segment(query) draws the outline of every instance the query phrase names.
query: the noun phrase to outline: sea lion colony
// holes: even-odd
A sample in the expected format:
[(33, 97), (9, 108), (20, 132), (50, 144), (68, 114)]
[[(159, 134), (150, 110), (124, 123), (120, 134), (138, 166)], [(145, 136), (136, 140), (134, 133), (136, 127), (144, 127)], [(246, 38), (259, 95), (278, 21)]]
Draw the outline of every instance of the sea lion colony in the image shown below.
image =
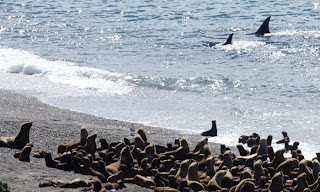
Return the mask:
[[(112, 189), (120, 189), (125, 187), (125, 183), (134, 183), (140, 186), (153, 189), (157, 191), (210, 191), (237, 192), (268, 191), (275, 192), (286, 191), (301, 192), (310, 191), (315, 192), (320, 191), (320, 180), (319, 173), (320, 169), (319, 156), (311, 161), (305, 159), (298, 147), (297, 141), (293, 146), (289, 145), (289, 138), (287, 133), (283, 133), (284, 138), (278, 142), (285, 143), (285, 148), (274, 151), (272, 145), (272, 136), (262, 137), (255, 133), (249, 136), (241, 136), (237, 146), (240, 155), (236, 156), (227, 146), (221, 145), (220, 154), (213, 154), (207, 138), (200, 140), (194, 149), (190, 149), (188, 142), (185, 138), (178, 139), (166, 146), (156, 145), (149, 143), (143, 126), (138, 129), (133, 141), (126, 138), (122, 141), (116, 142), (109, 142), (101, 137), (99, 146), (96, 145), (97, 134), (89, 134), (86, 127), (82, 127), (80, 133), (80, 140), (73, 142), (60, 144), (58, 148), (59, 156), (52, 159), (51, 153), (41, 149), (35, 151), (33, 157), (44, 158), (46, 165), (50, 167), (98, 177), (96, 180), (84, 180), (76, 179), (72, 181), (55, 180), (45, 181), (39, 184), (39, 187), (45, 187), (52, 186), (64, 188), (73, 188), (82, 187), (89, 188), (93, 191), (104, 191)], [(23, 124), (18, 134), (14, 137), (0, 137), (0, 146), (5, 147), (23, 149), (14, 155), (21, 161), (29, 162), (32, 145), (29, 141), (29, 131), (32, 124), (28, 122)], [(291, 151), (291, 157), (284, 158), (285, 151)], [(20, 134), (27, 134), (26, 138)]]

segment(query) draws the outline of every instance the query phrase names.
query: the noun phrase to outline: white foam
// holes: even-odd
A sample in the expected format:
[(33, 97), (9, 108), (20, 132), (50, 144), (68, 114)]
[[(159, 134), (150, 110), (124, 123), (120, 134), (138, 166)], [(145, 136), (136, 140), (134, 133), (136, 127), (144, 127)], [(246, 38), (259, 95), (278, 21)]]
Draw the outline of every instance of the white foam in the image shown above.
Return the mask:
[(0, 71), (10, 73), (15, 73), (27, 75), (32, 75), (41, 76), (46, 78), (53, 82), (58, 83), (69, 85), (82, 89), (87, 89), (105, 93), (108, 94), (114, 94), (118, 95), (127, 94), (131, 92), (133, 87), (128, 84), (124, 79), (124, 77), (122, 74), (111, 72), (104, 70), (94, 68), (84, 67), (77, 66), (75, 63), (63, 61), (51, 61), (40, 57), (35, 54), (30, 53), (26, 51), (16, 49), (6, 48), (0, 48), (0, 55), (1, 59), (0, 64)]

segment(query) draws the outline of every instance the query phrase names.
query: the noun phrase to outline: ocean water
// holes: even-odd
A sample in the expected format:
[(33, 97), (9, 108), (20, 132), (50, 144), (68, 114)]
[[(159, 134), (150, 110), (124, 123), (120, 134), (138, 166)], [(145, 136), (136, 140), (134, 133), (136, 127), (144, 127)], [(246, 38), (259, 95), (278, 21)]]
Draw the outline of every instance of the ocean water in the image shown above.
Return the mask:
[[(272, 133), (274, 140), (282, 138), (281, 131), (287, 131), (292, 141), (299, 141), (303, 154), (309, 158), (314, 157), (316, 152), (320, 152), (319, 132), (320, 102), (320, 2), (313, 0), (290, 2), (282, 0), (261, 1), (247, 0), (227, 2), (214, 0), (166, 1), (144, 0), (140, 1), (104, 0), (85, 1), (81, 0), (59, 1), (53, 0), (13, 1), (3, 0), (0, 4), (0, 88), (12, 90), (35, 96), (48, 104), (108, 118), (142, 123), (199, 134), (211, 127), (211, 120), (217, 120), (218, 137), (210, 138), (210, 142), (221, 142), (231, 145), (235, 145), (239, 136), (255, 132), (265, 137)], [(271, 16), (270, 27), (271, 34), (259, 38), (253, 34), (268, 16)], [(230, 33), (234, 33), (232, 45), (223, 45)], [(206, 46), (207, 42), (216, 43), (213, 47)]]

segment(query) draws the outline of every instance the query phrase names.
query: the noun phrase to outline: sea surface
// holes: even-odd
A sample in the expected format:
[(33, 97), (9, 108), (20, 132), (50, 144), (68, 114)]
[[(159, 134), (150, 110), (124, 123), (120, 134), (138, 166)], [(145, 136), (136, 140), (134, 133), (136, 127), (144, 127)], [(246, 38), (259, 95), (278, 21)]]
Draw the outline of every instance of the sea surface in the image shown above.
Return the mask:
[[(212, 119), (217, 121), (218, 137), (210, 138), (210, 142), (220, 142), (235, 146), (241, 134), (249, 135), (254, 132), (266, 137), (272, 133), (275, 141), (282, 138), (281, 131), (287, 131), (291, 141), (300, 141), (299, 147), (307, 158), (313, 158), (320, 149), (320, 11), (319, 1), (314, 0), (298, 1), (273, 0), (267, 1), (243, 0), (228, 1), (206, 0), (171, 1), (155, 0), (128, 1), (122, 0), (70, 0), (66, 1), (50, 0), (1, 0), (0, 5), (0, 89), (7, 89), (34, 96), (48, 104), (109, 118), (134, 122), (180, 130), (185, 132), (198, 134), (210, 128)], [(253, 34), (268, 16), (271, 16), (269, 35), (258, 37)], [(230, 33), (234, 33), (232, 45), (223, 45)], [(208, 48), (208, 43), (217, 44)]]

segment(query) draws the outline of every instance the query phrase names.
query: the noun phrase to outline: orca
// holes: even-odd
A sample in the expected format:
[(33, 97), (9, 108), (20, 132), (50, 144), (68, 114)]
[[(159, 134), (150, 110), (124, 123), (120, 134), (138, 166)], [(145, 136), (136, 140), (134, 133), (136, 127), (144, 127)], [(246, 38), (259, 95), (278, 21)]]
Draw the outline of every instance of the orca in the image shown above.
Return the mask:
[(269, 28), (269, 24), (271, 16), (269, 16), (269, 17), (265, 19), (265, 20), (260, 27), (254, 34), (256, 34), (258, 36), (264, 36), (264, 34), (269, 33), (270, 33)]
[(212, 137), (217, 136), (217, 129), (216, 122), (214, 119), (212, 122), (212, 126), (210, 130), (206, 131), (205, 131), (202, 133), (200, 134), (203, 136), (211, 136)]
[(227, 40), (223, 45), (225, 45), (232, 44), (232, 40), (233, 34), (234, 33), (230, 34)]
[[(227, 45), (232, 44), (233, 33), (231, 34), (230, 34), (226, 42), (221, 45)], [(203, 46), (204, 45), (210, 47), (216, 46), (217, 45), (221, 43), (209, 42), (204, 42)]]

